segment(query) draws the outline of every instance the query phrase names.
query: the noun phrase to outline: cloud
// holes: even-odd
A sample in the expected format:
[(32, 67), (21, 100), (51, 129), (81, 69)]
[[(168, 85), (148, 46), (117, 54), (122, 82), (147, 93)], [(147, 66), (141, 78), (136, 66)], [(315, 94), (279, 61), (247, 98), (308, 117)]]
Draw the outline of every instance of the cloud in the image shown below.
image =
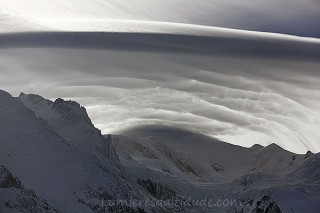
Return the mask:
[[(120, 2), (116, 0), (91, 0), (90, 2), (82, 0), (70, 0), (67, 2), (62, 0), (58, 0), (50, 2), (44, 2), (40, 0), (30, 0), (26, 1), (16, 0), (0, 0), (1, 15), (0, 21), (5, 18), (4, 28), (28, 29), (59, 29), (67, 30), (71, 29), (88, 28), (92, 29), (91, 25), (95, 25), (97, 29), (104, 28), (102, 22), (106, 20), (126, 20), (155, 21), (192, 24), (249, 30), (260, 31), (274, 32), (304, 36), (315, 37), (320, 37), (319, 25), (320, 3), (314, 0), (259, 0), (261, 1), (249, 0), (244, 1), (228, 0), (223, 1), (217, 0), (205, 0), (201, 1), (187, 0), (138, 0), (130, 2)], [(120, 27), (113, 26), (120, 30), (127, 26)], [(8, 21), (12, 22), (11, 26), (6, 25)]]
[[(224, 34), (209, 36), (190, 37), (153, 34), (128, 34), (111, 34), (79, 33), (66, 34), (62, 33), (36, 34), (24, 34), (6, 38), (12, 39), (12, 47), (6, 42), (7, 48), (0, 48), (0, 76), (1, 88), (16, 96), (22, 91), (26, 93), (35, 93), (51, 99), (60, 97), (77, 101), (86, 107), (93, 123), (106, 134), (144, 125), (163, 125), (181, 128), (218, 138), (231, 143), (246, 146), (251, 146), (256, 143), (264, 145), (275, 143), (288, 150), (301, 153), (310, 150), (316, 152), (320, 151), (319, 140), (320, 116), (319, 103), (320, 85), (319, 62), (317, 58), (319, 51), (319, 42), (315, 40), (308, 40), (290, 37), (218, 31)], [(121, 44), (121, 38), (127, 38), (131, 45)], [(81, 39), (76, 41), (70, 46), (68, 42), (76, 38)], [(52, 43), (47, 46), (45, 42), (49, 38)], [(98, 44), (108, 39), (109, 44)], [(19, 38), (29, 38), (24, 40)]]

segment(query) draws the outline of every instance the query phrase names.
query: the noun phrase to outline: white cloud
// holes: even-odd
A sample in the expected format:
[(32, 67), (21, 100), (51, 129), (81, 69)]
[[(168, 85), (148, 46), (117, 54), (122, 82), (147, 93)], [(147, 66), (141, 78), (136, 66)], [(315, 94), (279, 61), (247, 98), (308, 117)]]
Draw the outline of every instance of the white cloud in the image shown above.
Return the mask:
[[(107, 25), (96, 23), (107, 20), (126, 20), (155, 21), (181, 23), (193, 24), (260, 31), (276, 32), (315, 37), (319, 37), (319, 23), (320, 5), (319, 1), (309, 0), (262, 0), (258, 1), (254, 0), (247, 0), (243, 1), (229, 0), (222, 1), (218, 0), (205, 0), (201, 1), (187, 0), (137, 0), (133, 1), (103, 0), (93, 0), (89, 1), (77, 0), (71, 0), (67, 1), (61, 0), (50, 1), (34, 0), (0, 0), (0, 17), (5, 17), (4, 25), (9, 21), (17, 25), (12, 27), (18, 29), (52, 29), (56, 27), (65, 29), (77, 27), (78, 24), (78, 29), (88, 27), (92, 29), (90, 25), (101, 25), (97, 29)], [(122, 29), (114, 25), (118, 30), (122, 31)], [(10, 26), (3, 26), (4, 30)]]
[[(59, 97), (76, 100), (86, 107), (95, 125), (105, 133), (115, 132), (132, 127), (149, 124), (167, 125), (186, 129), (217, 137), (228, 142), (244, 146), (250, 146), (256, 143), (265, 144), (276, 143), (288, 150), (301, 153), (309, 149), (315, 152), (320, 150), (319, 140), (320, 116), (319, 103), (320, 85), (319, 62), (317, 58), (319, 51), (319, 40), (257, 33), (242, 32), (218, 29), (196, 28), (183, 26), (187, 30), (200, 30), (198, 37), (178, 36), (155, 34), (92, 34), (88, 33), (58, 34), (26, 34), (11, 36), (0, 36), (0, 41), (9, 41), (7, 48), (0, 48), (0, 76), (1, 88), (15, 95), (22, 91), (26, 93), (35, 93), (51, 99)], [(202, 29), (206, 32), (209, 36), (202, 36)], [(18, 45), (28, 45), (24, 49)]]

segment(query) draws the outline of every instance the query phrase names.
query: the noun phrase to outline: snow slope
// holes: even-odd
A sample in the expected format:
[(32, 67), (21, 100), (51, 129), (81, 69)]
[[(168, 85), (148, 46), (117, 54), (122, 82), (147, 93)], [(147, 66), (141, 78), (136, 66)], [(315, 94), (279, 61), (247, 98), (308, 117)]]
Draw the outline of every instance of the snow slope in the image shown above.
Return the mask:
[[(274, 144), (264, 147), (258, 145), (248, 148), (236, 146), (184, 130), (162, 126), (146, 126), (121, 132), (117, 135), (112, 135), (112, 140), (122, 162), (129, 174), (138, 179), (147, 178), (155, 182), (166, 184), (187, 197), (191, 195), (195, 198), (201, 199), (206, 196), (216, 198), (232, 198), (243, 199), (242, 207), (235, 207), (240, 212), (256, 212), (258, 207), (265, 210), (261, 212), (281, 212), (303, 212), (303, 209), (315, 213), (320, 210), (319, 162), (320, 162), (319, 154), (306, 153), (305, 155), (298, 155), (287, 151)], [(230, 206), (225, 208), (216, 208), (214, 212), (234, 212)], [(210, 208), (204, 208), (204, 212), (211, 212)], [(278, 207), (270, 211), (271, 206)], [(259, 207), (263, 202), (265, 206)]]
[[(19, 98), (14, 98), (8, 93), (0, 91), (0, 141), (1, 145), (0, 156), (0, 162), (16, 177), (25, 185), (14, 189), (1, 189), (1, 195), (6, 195), (1, 200), (0, 211), (17, 212), (20, 208), (24, 209), (29, 206), (20, 202), (23, 197), (19, 196), (19, 192), (32, 202), (40, 202), (39, 204), (35, 204), (34, 210), (46, 207), (41, 202), (47, 202), (50, 209), (38, 211), (47, 212), (56, 209), (60, 212), (92, 212), (100, 210), (110, 211), (109, 207), (101, 206), (102, 199), (115, 199), (119, 197), (124, 198), (131, 196), (139, 197), (143, 194), (139, 191), (139, 187), (134, 190), (129, 190), (130, 181), (124, 181), (125, 177), (117, 164), (117, 158), (114, 153), (108, 152), (108, 141), (97, 134), (98, 130), (93, 128), (90, 120), (86, 115), (84, 109), (74, 102), (67, 102), (63, 104), (62, 100), (58, 100), (59, 107), (55, 106), (61, 117), (57, 114), (55, 127), (59, 126), (57, 119), (60, 119), (60, 126), (68, 130), (68, 125), (78, 127), (77, 130), (65, 132), (64, 138), (58, 133), (50, 127), (50, 123), (41, 118), (37, 118), (32, 110), (26, 107)], [(31, 201), (34, 196), (29, 189), (45, 200)], [(128, 207), (115, 206), (118, 210), (137, 211)], [(9, 179), (5, 176), (11, 177), (5, 172), (4, 180)], [(3, 190), (11, 190), (7, 195)], [(130, 187), (135, 187), (133, 182)], [(85, 142), (88, 147), (85, 149)], [(76, 111), (71, 112), (72, 108)], [(81, 136), (80, 140), (77, 136)], [(93, 146), (97, 144), (101, 146)]]
[[(38, 195), (36, 195), (34, 191), (30, 189), (24, 187), (20, 180), (12, 175), (12, 174), (5, 166), (1, 165), (0, 168), (0, 200), (1, 206), (0, 208), (1, 212), (13, 212), (18, 211), (22, 212), (27, 210), (35, 212), (54, 212), (58, 210), (49, 205), (47, 201)], [(5, 209), (2, 204), (6, 207)]]
[(85, 108), (81, 106), (77, 103), (73, 101), (65, 101), (62, 99), (57, 99), (54, 103), (37, 95), (26, 95), (22, 92), (19, 97), (25, 105), (33, 111), (37, 117), (45, 119), (48, 123), (51, 128), (70, 143), (73, 146), (86, 152), (90, 146), (95, 152), (95, 150), (99, 151), (102, 155), (108, 159), (112, 160), (116, 167), (117, 160), (113, 149), (110, 145), (108, 141), (101, 135), (100, 130), (96, 129), (89, 118)]
[[(101, 135), (100, 130), (96, 129), (88, 116), (85, 108), (81, 106), (76, 102), (72, 101), (68, 101), (58, 98), (53, 102), (38, 95), (21, 93), (19, 98), (28, 108), (32, 110), (39, 119), (44, 119), (52, 130), (63, 137), (69, 145), (78, 151), (83, 156), (82, 160), (94, 163), (90, 170), (97, 166), (105, 173), (102, 178), (99, 174), (93, 174), (97, 180), (89, 181), (98, 185), (98, 191), (93, 189), (87, 189), (86, 193), (93, 193), (101, 199), (110, 200), (136, 198), (152, 199), (155, 195), (151, 193), (136, 182), (132, 182), (131, 177), (126, 174), (111, 143), (111, 139)], [(166, 212), (170, 211), (166, 207), (158, 206), (153, 207), (145, 206), (134, 207), (123, 205), (118, 206), (107, 206), (105, 211), (124, 211), (135, 212), (144, 211), (143, 209), (161, 212)], [(92, 200), (88, 201), (85, 199), (88, 194), (80, 195), (83, 203), (91, 208), (93, 212), (103, 211), (102, 207), (96, 203), (92, 203)], [(178, 211), (185, 207), (177, 207)], [(91, 199), (97, 199), (95, 196)]]

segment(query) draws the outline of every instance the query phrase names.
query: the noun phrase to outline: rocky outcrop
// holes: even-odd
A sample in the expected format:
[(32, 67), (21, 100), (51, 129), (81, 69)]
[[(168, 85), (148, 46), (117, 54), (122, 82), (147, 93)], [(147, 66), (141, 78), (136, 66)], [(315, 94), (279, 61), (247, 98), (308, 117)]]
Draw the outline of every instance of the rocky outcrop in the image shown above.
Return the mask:
[(55, 208), (54, 208), (44, 199), (40, 197), (31, 189), (26, 188), (20, 181), (19, 179), (13, 176), (13, 175), (5, 166), (1, 165), (0, 168), (0, 212), (5, 211), (5, 212), (10, 210), (16, 212), (20, 212), (20, 211), (33, 213), (52, 212), (60, 212)]
[(259, 199), (253, 200), (255, 199), (250, 199), (246, 201), (242, 202), (242, 207), (237, 207), (239, 208), (235, 210), (235, 213), (280, 213), (282, 212), (279, 207), (276, 201), (273, 200), (270, 196), (266, 195), (263, 195), (258, 198)]

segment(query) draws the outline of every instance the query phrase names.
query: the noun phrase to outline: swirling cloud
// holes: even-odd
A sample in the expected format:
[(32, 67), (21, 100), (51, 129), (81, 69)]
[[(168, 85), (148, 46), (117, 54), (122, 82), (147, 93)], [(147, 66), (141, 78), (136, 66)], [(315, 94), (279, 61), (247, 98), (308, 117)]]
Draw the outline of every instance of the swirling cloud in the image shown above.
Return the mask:
[[(255, 50), (256, 55), (248, 54), (251, 50), (237, 44), (228, 50), (230, 43), (220, 43), (220, 52), (214, 52), (215, 47), (198, 46), (200, 48), (209, 48), (205, 54), (198, 54), (195, 50), (197, 46), (192, 44), (183, 50), (175, 51), (175, 43), (166, 43), (167, 49), (151, 49), (148, 36), (142, 43), (146, 45), (139, 48), (116, 49), (107, 47), (99, 49), (83, 47), (79, 48), (70, 47), (48, 48), (44, 46), (40, 48), (21, 48), (1, 49), (0, 54), (1, 86), (16, 96), (21, 91), (28, 93), (36, 93), (52, 99), (59, 97), (76, 100), (86, 107), (93, 122), (104, 133), (112, 133), (148, 124), (178, 127), (218, 138), (227, 142), (247, 147), (257, 143), (264, 145), (275, 143), (290, 151), (302, 153), (308, 150), (316, 152), (320, 150), (320, 135), (318, 131), (320, 127), (320, 115), (319, 104), (320, 85), (319, 61), (315, 59), (319, 51), (319, 43), (284, 40), (299, 48), (291, 54), (289, 46), (281, 46), (269, 39), (262, 39), (262, 50)], [(263, 49), (277, 53), (282, 52), (287, 54), (275, 54), (264, 57)], [(310, 57), (301, 54), (300, 50), (307, 51)], [(313, 48), (304, 49), (308, 45)]]

